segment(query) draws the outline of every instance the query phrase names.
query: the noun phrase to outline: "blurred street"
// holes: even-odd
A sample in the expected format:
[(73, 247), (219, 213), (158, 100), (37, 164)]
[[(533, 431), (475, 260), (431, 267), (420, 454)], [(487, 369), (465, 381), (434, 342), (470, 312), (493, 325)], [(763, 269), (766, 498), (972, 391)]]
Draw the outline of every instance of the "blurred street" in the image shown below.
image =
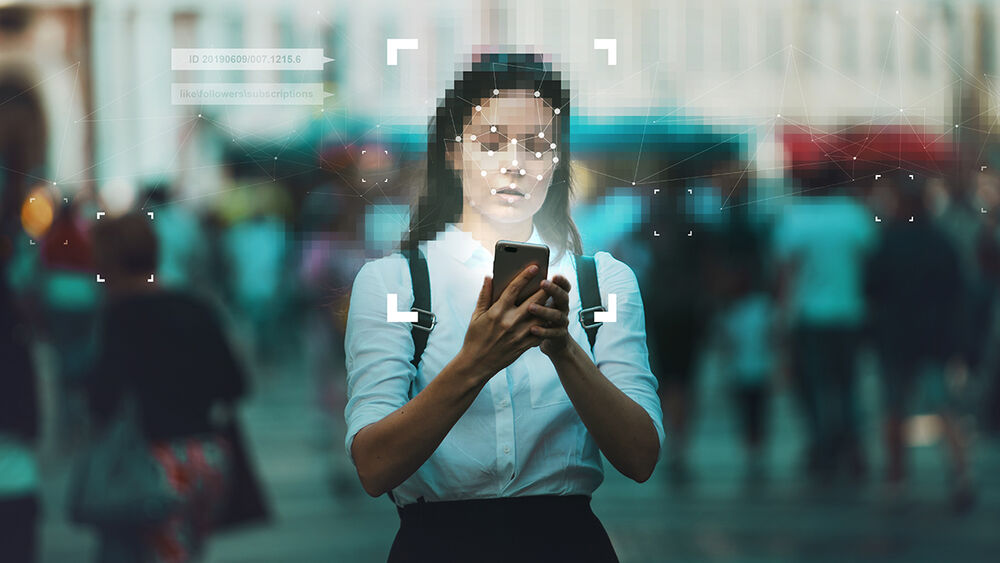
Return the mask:
[[(779, 390), (775, 395), (770, 471), (765, 481), (751, 485), (744, 478), (741, 446), (721, 380), (712, 376), (712, 362), (706, 362), (699, 411), (712, 414), (697, 421), (691, 446), (692, 481), (682, 490), (671, 484), (664, 461), (650, 480), (641, 486), (624, 478), (606, 463), (607, 479), (595, 495), (594, 509), (607, 528), (623, 563), (671, 561), (829, 561), (886, 562), (995, 561), (1000, 510), (1000, 476), (987, 468), (999, 466), (1000, 448), (994, 443), (977, 442), (973, 464), (979, 502), (970, 514), (955, 517), (947, 505), (947, 476), (938, 445), (909, 449), (913, 477), (903, 499), (890, 503), (877, 477), (881, 471), (874, 396), (877, 390), (870, 374), (862, 376), (863, 407), (871, 474), (865, 486), (812, 488), (802, 479), (798, 464), (802, 438), (788, 391)], [(261, 383), (243, 413), (261, 473), (278, 516), (272, 525), (218, 536), (209, 547), (208, 562), (257, 562), (384, 561), (399, 521), (388, 498), (370, 499), (355, 482), (354, 494), (334, 495), (330, 480), (330, 452), (340, 453), (341, 441), (331, 442), (324, 415), (316, 408), (311, 383), (301, 375), (287, 373)], [(65, 523), (61, 509), (64, 475), (49, 471), (44, 489), (48, 506), (42, 538), (44, 563), (78, 562), (94, 545), (89, 533)]]

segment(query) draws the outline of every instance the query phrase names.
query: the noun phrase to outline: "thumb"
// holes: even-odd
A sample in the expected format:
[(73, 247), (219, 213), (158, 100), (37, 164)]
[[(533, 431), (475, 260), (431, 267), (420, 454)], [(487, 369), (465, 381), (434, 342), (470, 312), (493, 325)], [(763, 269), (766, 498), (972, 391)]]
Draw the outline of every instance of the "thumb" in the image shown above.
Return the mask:
[(477, 314), (485, 312), (491, 306), (492, 292), (492, 278), (489, 276), (485, 276), (483, 285), (477, 300), (475, 311)]

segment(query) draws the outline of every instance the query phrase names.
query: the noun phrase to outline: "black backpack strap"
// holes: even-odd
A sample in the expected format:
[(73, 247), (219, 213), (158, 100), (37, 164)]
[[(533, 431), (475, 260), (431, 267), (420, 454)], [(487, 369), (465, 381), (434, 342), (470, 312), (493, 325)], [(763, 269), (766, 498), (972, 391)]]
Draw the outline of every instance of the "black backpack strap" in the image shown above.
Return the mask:
[(576, 266), (577, 280), (581, 302), (581, 310), (579, 314), (579, 320), (587, 335), (592, 352), (596, 341), (598, 330), (603, 323), (594, 321), (594, 313), (598, 311), (606, 311), (601, 300), (596, 266), (596, 262), (593, 256), (586, 256), (573, 254)]
[(428, 268), (426, 260), (422, 252), (417, 249), (404, 251), (404, 255), (408, 261), (414, 298), (413, 305), (410, 310), (418, 313), (418, 321), (411, 323), (411, 332), (414, 344), (414, 356), (411, 361), (414, 366), (418, 367), (430, 333), (436, 324), (436, 317), (431, 311), (431, 294)]

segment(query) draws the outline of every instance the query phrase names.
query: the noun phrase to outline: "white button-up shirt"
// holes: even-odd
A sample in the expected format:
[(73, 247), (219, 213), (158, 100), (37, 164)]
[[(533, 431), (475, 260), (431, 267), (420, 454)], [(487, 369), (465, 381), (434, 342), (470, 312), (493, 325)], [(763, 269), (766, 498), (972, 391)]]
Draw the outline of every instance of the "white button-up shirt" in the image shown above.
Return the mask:
[[(392, 491), (397, 505), (407, 505), (422, 497), (427, 501), (436, 501), (548, 494), (561, 495), (592, 494), (604, 478), (600, 451), (571, 403), (550, 360), (535, 346), (491, 379), (423, 466)], [(492, 256), (478, 241), (451, 224), (436, 240), (420, 244), (428, 264), (431, 293), (431, 309), (438, 319), (417, 369), (411, 363), (414, 351), (410, 324), (387, 321), (387, 294), (396, 293), (398, 311), (409, 311), (414, 299), (407, 260), (399, 253), (364, 264), (354, 282), (346, 333), (347, 403), (346, 410), (348, 455), (356, 432), (394, 412), (422, 389), (459, 353), (484, 278), (492, 273)], [(609, 293), (617, 295), (617, 322), (604, 322), (591, 355), (603, 375), (648, 412), (662, 446), (664, 433), (656, 380), (649, 369), (642, 303), (636, 279), (630, 267), (601, 251), (595, 256), (602, 303), (607, 306)], [(571, 282), (569, 334), (590, 354), (590, 344), (577, 316), (581, 308), (572, 254), (550, 255), (549, 278), (560, 273)], [(535, 230), (528, 242), (544, 243)]]

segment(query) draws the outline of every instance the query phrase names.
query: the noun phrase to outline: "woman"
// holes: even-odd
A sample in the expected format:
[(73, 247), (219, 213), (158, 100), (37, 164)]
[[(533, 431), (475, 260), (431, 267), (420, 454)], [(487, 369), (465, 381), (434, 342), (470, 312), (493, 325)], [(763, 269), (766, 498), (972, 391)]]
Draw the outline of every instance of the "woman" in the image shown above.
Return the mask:
[[(617, 295), (617, 322), (602, 325), (592, 351), (583, 327), (576, 322), (581, 298), (569, 280), (576, 279), (572, 254), (581, 252), (580, 238), (569, 214), (569, 98), (558, 76), (533, 55), (485, 55), (458, 79), (434, 118), (429, 141), (427, 191), (416, 208), (406, 249), (426, 256), (435, 324), (417, 363), (410, 324), (387, 322), (387, 294), (397, 294), (399, 310), (407, 310), (414, 298), (407, 260), (397, 254), (365, 264), (354, 282), (346, 338), (348, 379), (347, 446), (365, 490), (374, 497), (387, 493), (398, 506), (402, 524), (390, 552), (389, 561), (617, 561), (609, 537), (589, 507), (590, 496), (603, 479), (601, 452), (622, 473), (640, 483), (649, 478), (658, 459), (663, 432), (655, 381), (648, 367), (641, 299), (632, 270), (604, 252), (595, 256), (600, 291)], [(523, 304), (515, 305), (515, 296), (535, 272), (529, 265), (491, 305), (492, 248), (501, 239), (547, 244), (553, 250), (548, 268), (551, 278)]]
[(158, 260), (158, 244), (147, 215), (135, 213), (118, 218), (104, 218), (96, 223), (93, 232), (96, 266), (111, 295), (103, 313), (99, 357), (91, 382), (91, 403), (99, 418), (108, 418), (124, 396), (132, 396), (138, 405), (142, 430), (156, 459), (163, 468), (169, 485), (182, 500), (176, 510), (160, 523), (147, 529), (102, 530), (101, 561), (165, 562), (187, 561), (198, 558), (228, 490), (232, 445), (220, 435), (210, 413), (219, 403), (231, 403), (244, 393), (244, 376), (211, 309), (191, 296), (158, 288), (154, 273)]

